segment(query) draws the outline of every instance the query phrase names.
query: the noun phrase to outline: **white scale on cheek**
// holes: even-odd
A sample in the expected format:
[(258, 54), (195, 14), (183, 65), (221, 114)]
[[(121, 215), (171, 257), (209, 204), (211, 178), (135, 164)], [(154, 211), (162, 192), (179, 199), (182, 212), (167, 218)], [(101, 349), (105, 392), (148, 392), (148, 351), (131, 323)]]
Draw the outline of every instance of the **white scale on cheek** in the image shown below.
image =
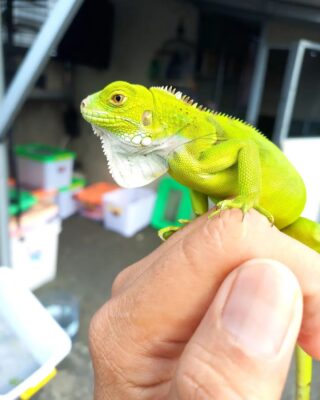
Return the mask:
[(131, 139), (132, 143), (136, 144), (140, 144), (142, 140), (142, 136), (138, 135), (135, 136)]
[(150, 145), (152, 141), (151, 137), (145, 137), (144, 139), (143, 137), (142, 144), (144, 146), (148, 146)]

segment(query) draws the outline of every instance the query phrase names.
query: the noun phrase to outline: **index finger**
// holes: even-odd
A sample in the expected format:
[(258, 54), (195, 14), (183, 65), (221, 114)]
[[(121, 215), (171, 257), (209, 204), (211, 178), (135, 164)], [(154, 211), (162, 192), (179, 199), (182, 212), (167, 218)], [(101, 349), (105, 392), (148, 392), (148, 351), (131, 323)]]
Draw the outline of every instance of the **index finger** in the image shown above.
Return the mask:
[(318, 311), (320, 304), (320, 258), (317, 253), (270, 226), (269, 221), (254, 211), (249, 212), (243, 222), (241, 212), (236, 210), (222, 212), (221, 217), (209, 220), (205, 218), (193, 228), (174, 240), (170, 246), (166, 244), (166, 251), (158, 251), (156, 257), (152, 258), (141, 269), (133, 284), (129, 286), (114, 299), (118, 303), (120, 315), (127, 315), (116, 323), (120, 340), (122, 332), (129, 333), (137, 344), (149, 340), (151, 344), (156, 338), (162, 342), (187, 342), (211, 303), (222, 281), (230, 271), (246, 261), (255, 258), (269, 258), (278, 260), (289, 267), (298, 278), (304, 297), (304, 314), (300, 339), (301, 346), (315, 357), (320, 357), (320, 319)]

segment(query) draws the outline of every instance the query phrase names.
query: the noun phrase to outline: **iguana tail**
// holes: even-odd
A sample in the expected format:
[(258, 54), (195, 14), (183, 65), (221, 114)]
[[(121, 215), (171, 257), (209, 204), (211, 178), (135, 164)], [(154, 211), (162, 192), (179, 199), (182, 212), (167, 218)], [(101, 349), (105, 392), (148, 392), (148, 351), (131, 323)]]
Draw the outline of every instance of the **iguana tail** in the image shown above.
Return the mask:
[[(289, 226), (283, 229), (282, 232), (298, 240), (319, 253), (320, 253), (320, 225), (304, 217), (301, 217)], [(296, 400), (310, 400), (312, 376), (312, 358), (298, 346), (296, 348)]]

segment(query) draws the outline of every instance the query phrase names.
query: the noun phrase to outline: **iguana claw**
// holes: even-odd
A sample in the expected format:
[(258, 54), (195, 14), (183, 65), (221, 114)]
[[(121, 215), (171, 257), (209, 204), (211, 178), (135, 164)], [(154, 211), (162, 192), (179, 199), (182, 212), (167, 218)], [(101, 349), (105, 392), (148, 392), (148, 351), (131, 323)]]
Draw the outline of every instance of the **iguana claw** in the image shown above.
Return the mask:
[(178, 222), (183, 225), (186, 225), (190, 223), (190, 220), (186, 219), (178, 219)]
[(177, 231), (181, 229), (183, 227), (173, 226), (169, 226), (164, 228), (163, 228), (158, 231), (158, 235), (162, 241), (166, 241), (170, 237)]
[(274, 219), (271, 213), (262, 207), (258, 205), (256, 200), (254, 196), (239, 196), (233, 199), (228, 199), (221, 201), (216, 205), (216, 209), (211, 213), (210, 213), (208, 218), (212, 218), (216, 215), (220, 215), (221, 211), (225, 210), (230, 209), (236, 208), (241, 210), (243, 214), (243, 220), (246, 214), (250, 209), (254, 208), (268, 219), (273, 226), (274, 222)]
[(272, 227), (274, 224), (274, 218), (272, 214), (270, 212), (263, 208), (259, 206), (255, 206), (254, 208), (268, 219), (271, 224)]
[(178, 222), (184, 226), (170, 226), (163, 228), (158, 231), (158, 236), (159, 236), (161, 240), (165, 241), (177, 231), (181, 229), (191, 221), (189, 220), (183, 219), (179, 219)]

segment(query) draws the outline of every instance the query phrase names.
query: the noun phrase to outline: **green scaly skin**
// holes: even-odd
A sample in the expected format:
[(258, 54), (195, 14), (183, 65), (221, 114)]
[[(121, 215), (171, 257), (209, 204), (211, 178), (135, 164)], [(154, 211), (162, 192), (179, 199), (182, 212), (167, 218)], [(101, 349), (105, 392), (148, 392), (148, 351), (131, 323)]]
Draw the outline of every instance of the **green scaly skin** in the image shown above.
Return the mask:
[[(240, 120), (204, 109), (179, 92), (172, 88), (155, 87), (148, 89), (142, 86), (120, 81), (110, 84), (100, 91), (88, 97), (82, 102), (81, 109), (84, 118), (93, 125), (95, 131), (103, 142), (111, 172), (120, 185), (128, 187), (141, 186), (150, 182), (167, 172), (176, 180), (190, 188), (193, 208), (196, 215), (204, 214), (208, 209), (208, 198), (212, 199), (217, 205), (210, 217), (226, 209), (239, 208), (244, 214), (253, 207), (271, 221), (278, 229), (320, 252), (320, 225), (301, 216), (306, 200), (306, 190), (302, 179), (296, 170), (281, 151), (272, 143), (253, 127)], [(310, 400), (311, 367), (312, 359), (298, 348), (297, 353), (297, 400)], [(170, 227), (160, 231), (160, 236), (165, 239), (175, 231), (177, 227)]]

